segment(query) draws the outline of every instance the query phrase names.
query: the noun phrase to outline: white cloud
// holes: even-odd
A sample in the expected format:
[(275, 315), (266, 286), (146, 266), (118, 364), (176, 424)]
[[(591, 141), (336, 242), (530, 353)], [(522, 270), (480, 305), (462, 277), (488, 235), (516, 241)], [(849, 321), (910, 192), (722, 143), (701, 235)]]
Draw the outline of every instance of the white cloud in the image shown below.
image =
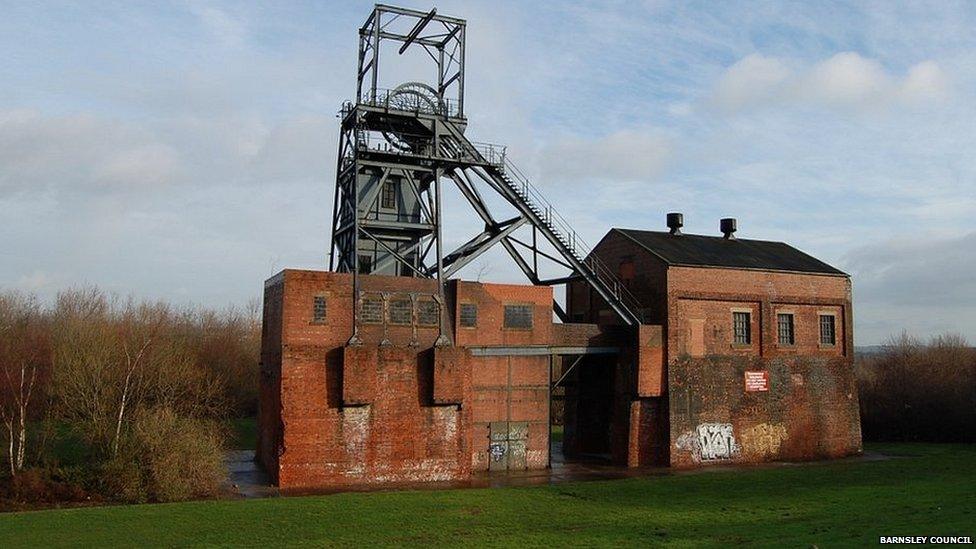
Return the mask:
[(861, 340), (878, 341), (909, 327), (916, 335), (928, 336), (947, 331), (976, 334), (976, 318), (971, 314), (976, 304), (976, 277), (971, 276), (976, 269), (976, 231), (948, 237), (926, 235), (890, 240), (853, 249), (844, 256), (844, 262), (854, 277), (855, 305), (863, 316), (870, 320), (864, 327), (870, 331), (858, 336)]
[(40, 270), (35, 270), (29, 274), (21, 276), (14, 285), (16, 288), (32, 292), (39, 292), (54, 289), (59, 289), (58, 287), (66, 281), (65, 277), (60, 275), (56, 275)]
[(39, 192), (55, 189), (80, 189), (96, 187), (133, 186), (142, 183), (160, 183), (172, 176), (178, 168), (178, 154), (173, 148), (160, 142), (150, 131), (88, 114), (45, 116), (34, 110), (0, 111), (0, 196), (10, 192), (30, 191)]
[(629, 181), (644, 181), (656, 179), (664, 169), (672, 154), (672, 146), (668, 139), (661, 134), (650, 131), (621, 130), (601, 138), (593, 139), (578, 137), (564, 138), (543, 148), (540, 154), (540, 165), (547, 179), (574, 181), (589, 179)]
[(843, 52), (814, 65), (796, 84), (796, 94), (799, 99), (820, 102), (830, 105), (845, 105), (864, 104), (880, 98), (891, 89), (890, 78), (878, 61), (865, 58), (854, 52)]
[(944, 100), (950, 93), (951, 85), (949, 77), (935, 61), (926, 61), (910, 67), (903, 78), (892, 74), (877, 60), (865, 57), (855, 52), (841, 52), (812, 65), (796, 70), (789, 68), (798, 64), (790, 60), (753, 54), (746, 56), (728, 68), (713, 86), (706, 102), (726, 113), (731, 113), (783, 104), (803, 104), (846, 109), (869, 109), (897, 104), (920, 104)]
[(752, 54), (745, 57), (727, 69), (715, 86), (711, 99), (712, 103), (723, 111), (734, 111), (770, 100), (782, 92), (782, 87), (793, 73), (782, 60), (757, 54)]
[(121, 151), (110, 155), (95, 169), (94, 178), (97, 182), (108, 185), (133, 185), (160, 184), (169, 182), (179, 167), (179, 155), (171, 146), (155, 143), (143, 146)]
[(941, 100), (946, 98), (950, 91), (950, 84), (949, 77), (938, 64), (932, 61), (926, 61), (913, 66), (909, 71), (901, 86), (901, 94), (906, 101)]

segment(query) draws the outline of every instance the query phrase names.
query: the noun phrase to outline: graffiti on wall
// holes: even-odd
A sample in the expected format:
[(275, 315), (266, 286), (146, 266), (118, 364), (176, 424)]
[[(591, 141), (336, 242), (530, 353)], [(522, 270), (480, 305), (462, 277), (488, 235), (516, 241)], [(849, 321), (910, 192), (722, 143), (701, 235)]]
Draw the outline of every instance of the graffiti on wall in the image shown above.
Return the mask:
[(774, 424), (762, 423), (744, 430), (741, 434), (742, 447), (745, 452), (751, 455), (765, 457), (777, 455), (783, 442), (787, 437), (787, 431), (783, 424)]
[(740, 449), (734, 437), (732, 424), (727, 423), (703, 423), (698, 425), (694, 432), (686, 432), (676, 439), (675, 445), (679, 449), (691, 452), (695, 461), (708, 461), (729, 460), (739, 456)]
[(731, 459), (738, 454), (738, 447), (734, 438), (732, 425), (727, 423), (706, 423), (698, 425), (697, 430), (699, 449), (701, 459), (705, 461), (712, 460)]

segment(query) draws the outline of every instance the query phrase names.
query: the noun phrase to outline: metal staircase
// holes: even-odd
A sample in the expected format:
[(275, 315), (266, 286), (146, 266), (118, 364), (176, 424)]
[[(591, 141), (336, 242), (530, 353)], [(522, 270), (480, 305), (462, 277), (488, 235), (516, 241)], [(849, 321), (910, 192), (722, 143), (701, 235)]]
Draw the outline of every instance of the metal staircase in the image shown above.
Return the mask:
[(474, 171), (502, 196), (537, 228), (568, 263), (576, 274), (587, 282), (628, 325), (635, 325), (643, 322), (643, 309), (640, 303), (622, 283), (614, 272), (593, 253), (593, 248), (583, 240), (569, 222), (555, 210), (551, 203), (529, 180), (506, 155), (503, 147), (471, 143), (450, 121), (444, 121), (450, 133), (450, 139), (442, 140), (442, 155), (462, 157), (469, 162), (473, 161), (479, 165)]
[[(356, 100), (342, 106), (333, 211), (330, 268), (353, 274), (354, 312), (360, 304), (360, 273), (436, 278), (438, 296), (443, 300), (445, 281), (497, 243), (505, 249), (533, 284), (549, 286), (584, 280), (628, 326), (642, 323), (643, 308), (610, 268), (602, 263), (571, 225), (506, 157), (505, 147), (471, 142), (464, 134), (467, 124), (464, 107), (466, 21), (431, 11), (427, 12), (378, 4), (360, 29)], [(484, 229), (452, 251), (443, 250), (442, 180), (451, 179), (484, 223)], [(426, 52), (437, 79), (401, 83), (392, 89), (380, 88), (380, 66), (396, 65), (398, 57), (389, 58), (380, 44), (399, 45), (398, 55), (409, 49)], [(475, 182), (481, 180), (519, 213), (508, 219), (497, 219)], [(539, 261), (549, 261), (570, 271), (570, 275), (542, 280)], [(520, 240), (515, 231), (531, 227), (531, 243)], [(568, 318), (560, 303), (553, 302), (554, 312), (564, 320)], [(445, 338), (443, 314), (439, 341)], [(359, 327), (358, 315), (353, 318), (354, 333)]]

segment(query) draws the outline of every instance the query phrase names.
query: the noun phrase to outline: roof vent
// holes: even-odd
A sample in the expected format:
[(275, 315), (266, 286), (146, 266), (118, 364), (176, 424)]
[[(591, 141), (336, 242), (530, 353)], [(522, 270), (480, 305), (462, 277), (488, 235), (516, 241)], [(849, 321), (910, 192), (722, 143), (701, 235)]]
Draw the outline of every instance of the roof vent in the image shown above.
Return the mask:
[(725, 239), (730, 240), (734, 240), (735, 238), (734, 234), (737, 229), (737, 223), (735, 218), (724, 218), (720, 220), (720, 229), (723, 234)]
[(667, 226), (669, 227), (671, 235), (680, 235), (682, 234), (680, 229), (683, 225), (683, 213), (672, 212), (667, 214)]

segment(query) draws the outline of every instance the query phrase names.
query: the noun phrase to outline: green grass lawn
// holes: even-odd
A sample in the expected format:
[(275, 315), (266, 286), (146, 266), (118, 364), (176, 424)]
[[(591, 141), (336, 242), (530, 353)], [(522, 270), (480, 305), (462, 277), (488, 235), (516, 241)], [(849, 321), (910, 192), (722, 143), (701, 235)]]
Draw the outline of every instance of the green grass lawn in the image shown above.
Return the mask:
[(360, 493), (239, 501), (207, 501), (173, 504), (68, 509), (0, 515), (0, 547), (105, 546), (360, 546), (364, 545), (583, 546), (641, 546), (663, 544), (686, 547), (741, 545), (803, 547), (829, 547), (877, 543), (879, 535), (976, 535), (976, 445), (926, 445), (870, 445), (869, 450), (904, 456), (893, 459), (730, 470), (538, 487), (428, 491)]

